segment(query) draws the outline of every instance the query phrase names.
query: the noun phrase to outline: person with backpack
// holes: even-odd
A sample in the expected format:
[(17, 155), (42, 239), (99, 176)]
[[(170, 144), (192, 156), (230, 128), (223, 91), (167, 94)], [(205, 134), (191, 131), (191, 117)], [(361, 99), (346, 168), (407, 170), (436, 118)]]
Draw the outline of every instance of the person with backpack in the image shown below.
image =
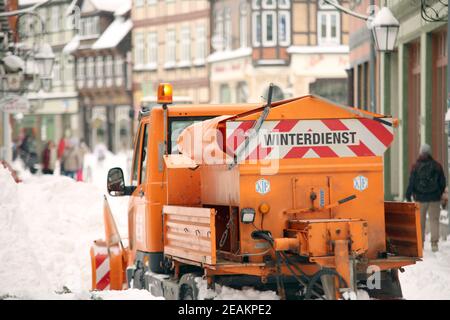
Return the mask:
[(411, 171), (409, 182), (406, 193), (406, 197), (407, 201), (411, 201), (411, 196), (420, 206), (422, 241), (423, 243), (425, 239), (425, 233), (426, 217), (428, 213), (430, 219), (431, 239), (432, 252), (438, 252), (440, 207), (442, 196), (446, 187), (446, 180), (442, 166), (435, 160), (431, 157), (431, 147), (426, 144), (421, 146), (419, 156)]

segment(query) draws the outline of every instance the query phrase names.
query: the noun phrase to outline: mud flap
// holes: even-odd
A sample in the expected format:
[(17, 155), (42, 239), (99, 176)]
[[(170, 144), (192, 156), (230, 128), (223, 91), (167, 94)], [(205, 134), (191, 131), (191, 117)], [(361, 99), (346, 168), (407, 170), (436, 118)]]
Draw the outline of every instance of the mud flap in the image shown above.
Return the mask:
[(420, 215), (420, 208), (414, 203), (392, 202), (385, 202), (385, 218), (386, 232), (387, 252), (401, 256), (422, 258), (422, 241)]
[(111, 281), (110, 276), (110, 260), (107, 247), (105, 242), (101, 240), (96, 240), (90, 250), (91, 261), (92, 283), (92, 290), (109, 290)]

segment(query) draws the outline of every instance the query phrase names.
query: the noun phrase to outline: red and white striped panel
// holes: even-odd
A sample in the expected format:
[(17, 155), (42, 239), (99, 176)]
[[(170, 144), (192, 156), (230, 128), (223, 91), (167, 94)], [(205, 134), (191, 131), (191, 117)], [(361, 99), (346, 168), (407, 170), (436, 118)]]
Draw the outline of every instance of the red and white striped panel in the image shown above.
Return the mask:
[(95, 262), (96, 268), (96, 290), (110, 290), (110, 261), (107, 249), (107, 247), (102, 247), (94, 245)]
[[(257, 135), (250, 140), (246, 152), (242, 153), (240, 161), (251, 160), (286, 159), (293, 158), (318, 158), (382, 156), (393, 141), (393, 127), (391, 118), (382, 118), (383, 122), (363, 118), (359, 119), (288, 120), (272, 121), (265, 121)], [(251, 133), (254, 121), (228, 121), (227, 126), (226, 148), (229, 155), (235, 155), (243, 148), (245, 136)]]

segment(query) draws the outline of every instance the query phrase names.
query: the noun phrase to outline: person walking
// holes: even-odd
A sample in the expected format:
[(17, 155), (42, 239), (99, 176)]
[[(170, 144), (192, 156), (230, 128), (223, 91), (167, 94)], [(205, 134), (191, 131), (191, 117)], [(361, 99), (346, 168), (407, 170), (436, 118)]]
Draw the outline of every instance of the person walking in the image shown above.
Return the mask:
[(78, 148), (80, 156), (80, 161), (81, 161), (79, 170), (77, 172), (77, 181), (83, 181), (84, 179), (83, 175), (84, 165), (84, 161), (85, 155), (89, 153), (89, 148), (85, 142), (84, 139), (81, 139)]
[(42, 165), (43, 171), (42, 169), (43, 174), (52, 174), (54, 173), (57, 157), (57, 153), (55, 145), (53, 141), (48, 141), (42, 155)]
[(428, 212), (430, 221), (431, 237), (431, 245), (433, 253), (438, 251), (439, 231), (440, 206), (442, 196), (446, 187), (446, 180), (442, 166), (431, 156), (431, 147), (426, 144), (421, 146), (418, 158), (411, 171), (409, 182), (406, 193), (406, 197), (407, 201), (411, 201), (411, 196), (420, 206), (421, 225), (422, 237), (422, 241), (424, 244), (425, 236), (426, 217)]
[(74, 142), (69, 140), (66, 144), (65, 150), (63, 154), (61, 159), (62, 165), (64, 168), (64, 175), (72, 178), (75, 179), (76, 177), (77, 170), (79, 169), (81, 164), (80, 155), (79, 151)]
[(63, 164), (62, 157), (64, 153), (66, 146), (66, 139), (64, 135), (59, 141), (57, 149), (57, 157), (60, 162), (60, 171), (61, 175), (65, 175), (65, 172)]

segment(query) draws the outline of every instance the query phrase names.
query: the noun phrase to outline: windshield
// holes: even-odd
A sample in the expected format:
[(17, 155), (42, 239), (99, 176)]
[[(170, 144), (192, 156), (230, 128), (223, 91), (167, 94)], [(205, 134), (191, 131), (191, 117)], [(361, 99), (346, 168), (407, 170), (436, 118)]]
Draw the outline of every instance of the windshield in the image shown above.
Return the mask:
[(177, 141), (179, 136), (183, 131), (187, 127), (197, 122), (203, 121), (209, 119), (214, 118), (213, 116), (207, 117), (187, 117), (173, 118), (169, 119), (169, 130), (170, 134), (169, 145), (169, 150), (170, 154), (178, 154), (180, 153), (178, 149)]

